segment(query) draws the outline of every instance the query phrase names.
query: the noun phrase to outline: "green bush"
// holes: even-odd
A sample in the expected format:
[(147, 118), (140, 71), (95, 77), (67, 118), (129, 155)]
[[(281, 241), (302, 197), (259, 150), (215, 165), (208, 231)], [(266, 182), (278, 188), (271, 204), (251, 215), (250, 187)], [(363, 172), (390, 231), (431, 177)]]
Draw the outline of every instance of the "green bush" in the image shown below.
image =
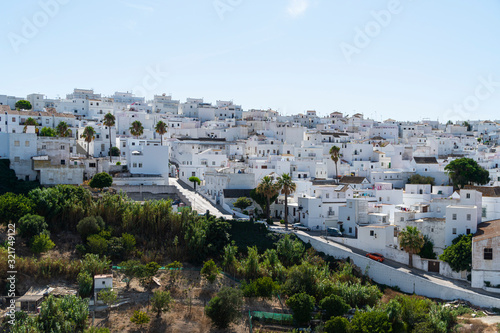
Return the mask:
[(104, 238), (99, 235), (92, 235), (88, 237), (87, 242), (87, 248), (88, 252), (95, 254), (102, 255), (107, 253), (108, 251), (108, 241)]
[(7, 225), (9, 223), (17, 223), (21, 218), (27, 214), (32, 213), (34, 205), (32, 201), (28, 198), (23, 195), (18, 195), (11, 193), (6, 193), (0, 197), (0, 223)]
[(204, 263), (203, 267), (201, 270), (201, 275), (211, 283), (215, 282), (219, 274), (220, 270), (212, 259), (210, 259)]
[(274, 291), (278, 289), (278, 285), (269, 277), (261, 277), (247, 284), (242, 282), (241, 288), (244, 296), (247, 297), (253, 297), (272, 298)]
[(103, 220), (100, 216), (94, 217), (95, 216), (91, 216), (83, 219), (77, 224), (77, 231), (79, 232), (82, 239), (85, 240), (91, 235), (97, 234), (103, 229), (105, 225)]
[(215, 326), (221, 329), (225, 329), (226, 328), (241, 315), (241, 308), (243, 304), (242, 294), (240, 290), (227, 287), (223, 287), (216, 296), (211, 299), (205, 309), (205, 313), (212, 321)]
[(109, 174), (105, 172), (100, 172), (102, 173), (97, 173), (91, 180), (88, 185), (93, 188), (97, 188), (101, 189), (105, 187), (108, 187), (112, 185), (113, 179)]
[(151, 301), (152, 310), (157, 313), (157, 317), (160, 317), (161, 313), (166, 312), (170, 310), (171, 303), (174, 301), (169, 291), (155, 291)]
[(79, 289), (78, 290), (79, 296), (83, 298), (86, 298), (91, 296), (93, 287), (93, 278), (90, 274), (89, 272), (84, 271), (80, 273), (79, 274), (77, 280)]
[(349, 321), (346, 318), (342, 317), (333, 317), (325, 323), (325, 325), (324, 329), (325, 333), (350, 333), (349, 329), (350, 325)]
[(20, 236), (24, 237), (31, 241), (33, 237), (47, 231), (48, 225), (45, 221), (45, 218), (41, 216), (32, 214), (27, 214), (20, 218), (17, 227)]
[(350, 328), (352, 332), (383, 333), (392, 332), (392, 326), (389, 320), (388, 316), (385, 312), (373, 310), (373, 311), (364, 312), (362, 311), (357, 311), (350, 323), (351, 328)]
[(324, 311), (324, 318), (327, 319), (334, 317), (342, 316), (347, 313), (350, 307), (341, 297), (335, 295), (331, 295), (321, 300), (319, 304), (321, 309)]
[(286, 305), (292, 309), (293, 313), (293, 318), (300, 324), (306, 324), (310, 321), (311, 317), (311, 312), (314, 310), (315, 298), (305, 293), (300, 293), (292, 296), (286, 301)]
[(42, 234), (34, 236), (33, 241), (31, 247), (32, 252), (37, 254), (49, 251), (51, 249), (55, 246), (54, 242), (51, 241), (50, 237), (46, 234)]

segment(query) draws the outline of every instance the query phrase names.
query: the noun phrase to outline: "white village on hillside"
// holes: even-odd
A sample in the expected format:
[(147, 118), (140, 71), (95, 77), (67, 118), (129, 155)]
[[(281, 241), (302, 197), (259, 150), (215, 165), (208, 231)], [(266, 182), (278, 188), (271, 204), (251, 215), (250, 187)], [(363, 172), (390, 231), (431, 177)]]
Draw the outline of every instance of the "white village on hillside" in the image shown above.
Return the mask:
[[(283, 115), (273, 110), (246, 110), (230, 101), (209, 102), (199, 98), (188, 98), (184, 103), (164, 93), (149, 101), (130, 92), (119, 92), (107, 97), (88, 89), (75, 89), (64, 98), (50, 99), (39, 93), (21, 97), (0, 95), (0, 159), (8, 159), (18, 178), (27, 181), (38, 180), (43, 187), (64, 184), (82, 184), (97, 173), (106, 172), (113, 176), (113, 188), (129, 193), (160, 195), (167, 193), (177, 193), (185, 204), (193, 206), (199, 213), (216, 212), (221, 216), (258, 219), (263, 209), (255, 202), (243, 210), (232, 205), (240, 198), (250, 198), (250, 193), (268, 175), (273, 182), (287, 173), (296, 187), (289, 195), (279, 194), (270, 207), (270, 215), (277, 228), (284, 228), (279, 220), (285, 220), (300, 233), (320, 235), (327, 246), (344, 246), (350, 249), (379, 254), (388, 261), (408, 265), (409, 257), (399, 244), (398, 233), (408, 226), (416, 227), (433, 245), (434, 259), (412, 255), (413, 267), (449, 279), (458, 280), (492, 294), (500, 292), (500, 122), (465, 120), (456, 122), (431, 120), (415, 122), (393, 120), (377, 121), (358, 114), (332, 113), (321, 117), (313, 109), (294, 115)], [(457, 236), (472, 234), (472, 271), (455, 272), (446, 262), (437, 259)], [(489, 180), (480, 183), (468, 182), (459, 188), (453, 186), (447, 165), (463, 157), (471, 159), (489, 172)], [(32, 109), (15, 108), (19, 100), (28, 100)], [(191, 177), (197, 177), (201, 183), (192, 182)]]

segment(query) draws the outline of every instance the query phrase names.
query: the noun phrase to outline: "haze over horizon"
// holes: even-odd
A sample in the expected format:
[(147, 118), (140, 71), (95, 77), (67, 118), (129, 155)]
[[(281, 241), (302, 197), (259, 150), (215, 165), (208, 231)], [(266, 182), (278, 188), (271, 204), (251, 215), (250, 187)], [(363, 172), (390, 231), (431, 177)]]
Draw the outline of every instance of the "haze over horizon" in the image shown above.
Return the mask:
[(88, 88), (107, 96), (117, 91), (131, 91), (150, 100), (156, 94), (166, 93), (182, 101), (189, 97), (203, 98), (208, 102), (231, 100), (247, 109), (272, 108), (283, 114), (295, 114), (315, 109), (321, 117), (335, 110), (351, 115), (358, 112), (378, 121), (389, 118), (404, 120), (438, 119), (442, 122), (449, 120), (495, 119), (500, 109), (500, 65), (497, 60), (500, 50), (500, 45), (495, 42), (500, 28), (500, 2), (491, 0), (475, 3), (463, 1), (355, 1), (347, 3), (322, 0), (282, 0), (271, 3), (262, 1), (226, 0), (195, 1), (197, 4), (154, 0), (139, 1), (114, 0), (103, 3), (91, 0), (84, 3), (68, 0), (42, 0), (38, 1), (10, 2), (4, 4), (5, 19), (0, 23), (2, 34), (3, 79), (0, 85), (0, 94), (20, 96), (38, 92), (50, 98), (63, 97), (75, 88)]

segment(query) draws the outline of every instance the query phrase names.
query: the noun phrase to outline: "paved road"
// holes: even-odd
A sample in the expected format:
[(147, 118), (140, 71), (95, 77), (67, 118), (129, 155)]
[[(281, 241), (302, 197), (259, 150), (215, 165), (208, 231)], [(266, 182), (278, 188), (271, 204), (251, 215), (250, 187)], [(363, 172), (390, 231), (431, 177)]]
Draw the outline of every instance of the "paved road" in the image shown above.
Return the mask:
[(222, 207), (218, 208), (199, 194), (188, 188), (180, 184), (177, 178), (169, 178), (169, 184), (175, 186), (182, 194), (186, 196), (191, 203), (193, 210), (196, 210), (200, 214), (204, 214), (208, 210), (210, 214), (218, 217), (223, 217), (226, 219), (232, 219), (232, 215), (226, 214), (220, 210)]
[[(500, 299), (500, 294), (491, 293), (479, 288), (472, 288), (468, 282), (460, 280), (457, 280), (445, 277), (436, 273), (429, 272), (414, 268), (410, 268), (406, 265), (386, 258), (382, 263), (400, 271), (415, 275), (426, 279), (438, 284), (458, 289), (463, 289), (476, 292), (476, 293), (498, 298)], [(324, 232), (316, 231), (307, 232), (301, 231), (292, 231), (298, 233), (303, 233), (307, 235), (318, 239), (331, 245), (349, 252), (365, 256), (368, 252), (343, 244), (335, 242), (324, 237)]]

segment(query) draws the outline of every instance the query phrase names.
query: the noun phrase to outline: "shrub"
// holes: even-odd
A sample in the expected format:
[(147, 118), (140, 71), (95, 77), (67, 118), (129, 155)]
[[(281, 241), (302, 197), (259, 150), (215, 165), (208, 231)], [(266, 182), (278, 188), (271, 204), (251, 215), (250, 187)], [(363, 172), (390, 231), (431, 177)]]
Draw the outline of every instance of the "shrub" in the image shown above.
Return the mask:
[(37, 254), (41, 253), (46, 252), (54, 247), (55, 245), (47, 234), (39, 234), (41, 235), (34, 236), (33, 241), (31, 247), (32, 252), (33, 252)]
[(440, 255), (439, 259), (448, 262), (453, 271), (459, 272), (463, 270), (471, 271), (472, 262), (472, 241), (473, 233), (468, 235), (461, 235), (457, 237), (452, 241), (452, 245), (445, 248), (443, 254)]
[(122, 238), (121, 236), (124, 252), (125, 250), (125, 254), (128, 255), (135, 250), (136, 240), (134, 236), (130, 234), (126, 233), (122, 233)]
[(20, 218), (32, 212), (34, 206), (32, 201), (28, 198), (22, 195), (18, 195), (11, 193), (6, 193), (0, 197), (0, 223), (6, 224), (11, 223), (17, 223)]
[(347, 304), (348, 304), (352, 307), (374, 306), (378, 301), (381, 298), (382, 294), (377, 286), (366, 285), (356, 284), (355, 285), (351, 284), (342, 283), (335, 286), (334, 294), (341, 296)]
[(242, 292), (245, 297), (256, 297), (271, 298), (274, 292), (278, 287), (277, 283), (276, 283), (269, 277), (262, 277), (255, 280), (248, 284), (242, 284)]
[(80, 297), (85, 298), (90, 297), (92, 293), (93, 283), (93, 278), (90, 274), (89, 272), (83, 271), (78, 276), (77, 280), (79, 288), (78, 290), (79, 294)]
[(349, 333), (349, 329), (350, 325), (349, 321), (346, 318), (342, 317), (333, 317), (325, 323), (325, 328), (324, 326), (325, 333)]
[(360, 311), (356, 312), (350, 324), (352, 332), (362, 332), (379, 333), (383, 333), (392, 332), (392, 326), (386, 313), (381, 311), (377, 311), (372, 311), (366, 312)]
[(115, 163), (117, 164), (115, 165), (120, 166), (121, 164), (121, 162), (119, 161)]
[(212, 283), (216, 280), (219, 273), (219, 269), (215, 263), (212, 259), (210, 259), (204, 263), (204, 265), (200, 272), (202, 276), (206, 279), (211, 283)]
[(19, 219), (18, 225), (18, 229), (19, 233), (22, 237), (26, 237), (29, 241), (36, 235), (38, 235), (46, 231), (49, 225), (45, 222), (45, 218), (41, 216), (32, 214), (28, 214)]
[(93, 188), (97, 188), (101, 189), (105, 187), (108, 187), (112, 185), (113, 179), (109, 174), (105, 172), (100, 172), (102, 173), (97, 173), (91, 180), (88, 185)]
[(239, 197), (233, 204), (233, 206), (242, 210), (244, 210), (248, 207), (252, 205), (252, 200), (248, 198), (244, 197)]
[(173, 299), (169, 291), (155, 291), (151, 301), (152, 310), (157, 313), (157, 317), (161, 317), (160, 316), (162, 312), (166, 312), (170, 310), (171, 303), (173, 302)]
[(133, 315), (130, 319), (131, 322), (142, 327), (142, 325), (149, 323), (150, 319), (146, 312), (141, 311), (137, 310), (138, 311), (135, 311)]
[(223, 287), (219, 293), (209, 301), (208, 305), (205, 308), (205, 313), (211, 319), (215, 326), (221, 329), (225, 329), (234, 321), (240, 316), (243, 302), (241, 290), (227, 287)]
[(83, 219), (77, 224), (77, 230), (80, 234), (83, 240), (88, 240), (87, 239), (90, 235), (97, 234), (103, 229), (105, 225), (103, 220), (100, 216), (94, 217), (95, 216), (91, 216)]
[(344, 315), (351, 307), (340, 297), (335, 295), (331, 295), (321, 300), (319, 304), (321, 308), (324, 312), (324, 318), (327, 319)]
[(120, 156), (120, 150), (119, 148), (114, 146), (115, 147), (111, 147), (110, 152), (111, 156), (118, 157), (116, 156)]
[(305, 293), (300, 293), (292, 296), (286, 301), (286, 305), (292, 309), (293, 313), (293, 318), (300, 324), (306, 324), (310, 321), (311, 317), (311, 312), (314, 310), (315, 298)]
[(92, 235), (88, 237), (87, 242), (87, 247), (89, 252), (95, 254), (102, 255), (108, 252), (108, 241), (104, 238), (99, 235)]

